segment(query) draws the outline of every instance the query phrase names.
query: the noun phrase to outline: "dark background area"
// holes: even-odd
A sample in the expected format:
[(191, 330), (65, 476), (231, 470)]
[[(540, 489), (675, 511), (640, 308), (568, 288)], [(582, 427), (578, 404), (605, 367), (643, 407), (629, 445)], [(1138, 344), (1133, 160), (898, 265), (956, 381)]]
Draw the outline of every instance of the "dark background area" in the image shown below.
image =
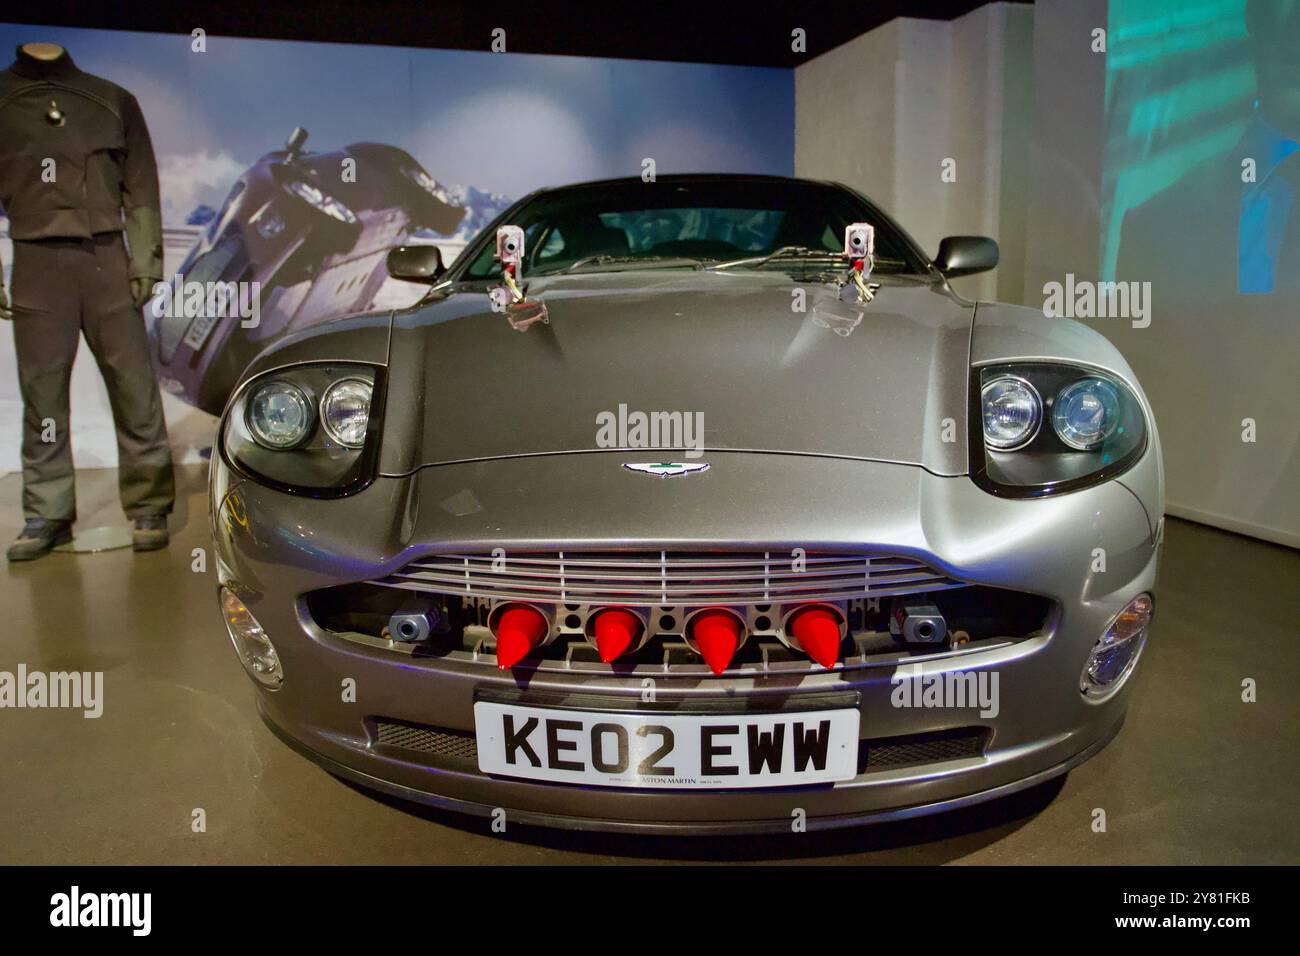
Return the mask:
[[(417, 0), (319, 0), (291, 3), (280, 0), (212, 0), (160, 5), (131, 0), (107, 3), (82, 0), (46, 0), (5, 13), (7, 22), (180, 33), (200, 28), (213, 35), (476, 50), (488, 50), (493, 28), (505, 28), (508, 52), (794, 67), (898, 16), (949, 20), (982, 6), (985, 0), (858, 0), (763, 3), (606, 2), (600, 3), (449, 4)], [(797, 27), (806, 30), (807, 52), (793, 53), (791, 31)]]

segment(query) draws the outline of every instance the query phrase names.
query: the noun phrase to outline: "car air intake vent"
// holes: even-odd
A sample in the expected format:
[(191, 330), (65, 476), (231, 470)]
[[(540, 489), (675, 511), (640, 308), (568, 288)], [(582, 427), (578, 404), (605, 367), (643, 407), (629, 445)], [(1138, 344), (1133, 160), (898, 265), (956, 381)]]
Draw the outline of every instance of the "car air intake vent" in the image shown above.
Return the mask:
[(570, 551), (509, 553), (506, 557), (472, 553), (430, 555), (377, 582), (386, 586), (492, 600), (516, 600), (559, 603), (682, 606), (716, 604), (734, 605), (839, 600), (920, 593), (962, 586), (920, 561), (905, 557), (811, 551), (795, 556), (786, 550), (745, 552), (621, 551)]
[(475, 734), (455, 731), (409, 723), (381, 719), (375, 722), (374, 742), (377, 746), (421, 753), (453, 763), (470, 763), (477, 766), (477, 752)]
[(966, 727), (927, 733), (866, 740), (861, 741), (859, 751), (859, 773), (867, 773), (923, 764), (938, 763), (981, 756), (988, 737), (986, 728)]

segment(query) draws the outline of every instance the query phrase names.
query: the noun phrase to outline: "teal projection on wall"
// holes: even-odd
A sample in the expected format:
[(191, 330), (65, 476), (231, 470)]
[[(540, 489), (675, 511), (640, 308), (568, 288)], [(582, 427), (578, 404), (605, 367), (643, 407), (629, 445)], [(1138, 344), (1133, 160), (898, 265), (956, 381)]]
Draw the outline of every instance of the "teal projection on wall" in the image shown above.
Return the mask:
[(1169, 187), (1200, 164), (1225, 155), (1240, 141), (1251, 119), (1256, 93), (1255, 70), (1245, 23), (1245, 0), (1110, 0), (1106, 61), (1106, 140), (1103, 167), (1100, 262), (1103, 279), (1115, 278), (1124, 214)]

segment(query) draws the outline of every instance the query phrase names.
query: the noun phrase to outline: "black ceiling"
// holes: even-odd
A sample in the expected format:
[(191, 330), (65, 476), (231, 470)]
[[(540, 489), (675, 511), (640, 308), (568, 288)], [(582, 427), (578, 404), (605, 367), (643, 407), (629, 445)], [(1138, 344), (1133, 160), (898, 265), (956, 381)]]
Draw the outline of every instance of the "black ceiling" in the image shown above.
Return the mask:
[[(860, 0), (789, 2), (686, 3), (681, 0), (591, 3), (526, 2), (481, 0), (473, 5), (420, 0), (188, 0), (180, 3), (115, 0), (44, 0), (0, 16), (11, 22), (189, 34), (196, 26), (216, 35), (478, 50), (488, 50), (493, 28), (505, 28), (508, 52), (576, 55), (793, 67), (898, 16), (949, 20), (983, 5), (986, 0)], [(807, 52), (797, 53), (791, 50), (791, 31), (797, 27), (806, 30)]]

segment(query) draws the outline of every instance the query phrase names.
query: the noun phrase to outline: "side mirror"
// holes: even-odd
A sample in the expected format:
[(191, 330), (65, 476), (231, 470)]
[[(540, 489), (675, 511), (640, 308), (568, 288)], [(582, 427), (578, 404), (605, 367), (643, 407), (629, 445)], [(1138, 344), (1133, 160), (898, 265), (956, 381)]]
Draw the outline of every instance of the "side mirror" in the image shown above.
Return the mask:
[(445, 271), (439, 248), (434, 245), (412, 245), (395, 247), (389, 250), (386, 261), (388, 274), (394, 278), (407, 281), (431, 285), (436, 283)]
[(999, 251), (997, 243), (991, 238), (980, 236), (948, 236), (941, 241), (938, 252), (933, 264), (945, 277), (952, 278), (988, 271), (996, 267), (999, 260)]

